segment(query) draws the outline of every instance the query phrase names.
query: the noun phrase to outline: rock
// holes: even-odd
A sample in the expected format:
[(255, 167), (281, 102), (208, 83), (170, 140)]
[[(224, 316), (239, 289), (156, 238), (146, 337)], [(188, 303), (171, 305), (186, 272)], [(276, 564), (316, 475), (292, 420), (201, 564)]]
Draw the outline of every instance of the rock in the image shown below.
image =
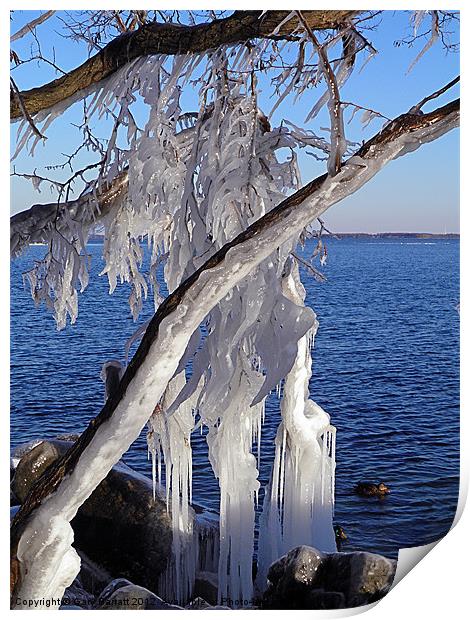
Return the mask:
[(199, 609), (210, 610), (230, 610), (231, 608), (225, 606), (219, 605), (211, 605), (201, 597), (197, 597), (191, 601), (188, 605), (186, 605), (184, 609), (188, 609), (195, 610)]
[(165, 501), (159, 497), (153, 500), (151, 482), (129, 469), (114, 467), (81, 507), (71, 524), (74, 530), (76, 546), (85, 552), (91, 560), (100, 564), (115, 577), (124, 577), (145, 587), (153, 587), (159, 574), (165, 569), (171, 553), (172, 537), (170, 514), (168, 514)]
[(344, 594), (341, 592), (327, 592), (322, 589), (313, 589), (308, 594), (305, 601), (307, 609), (317, 610), (324, 609), (340, 609), (346, 607)]
[(268, 581), (270, 585), (264, 596), (263, 607), (274, 609), (309, 609), (307, 600), (311, 589), (321, 583), (322, 564), (325, 558), (323, 554), (314, 548), (306, 546), (300, 546), (292, 550), (273, 564), (268, 571)]
[[(171, 552), (172, 537), (170, 516), (167, 511), (165, 500), (158, 496), (154, 502), (151, 481), (123, 464), (117, 464), (81, 507), (71, 524), (74, 530), (74, 545), (107, 572), (107, 576), (122, 577), (152, 588), (158, 576), (165, 568)], [(46, 469), (70, 448), (71, 442), (58, 440), (35, 442), (29, 450), (24, 449), (16, 468), (13, 484), (14, 493), (23, 501), (33, 484)], [(98, 588), (104, 584), (102, 580)]]
[[(85, 590), (97, 597), (102, 592), (106, 585), (112, 581), (112, 576), (105, 569), (94, 562), (81, 550), (77, 550), (81, 560), (81, 564), (80, 571), (78, 576)], [(122, 579), (121, 581), (127, 581)]]
[(126, 587), (133, 584), (128, 580), (123, 578), (118, 578), (120, 579), (115, 579), (108, 583), (100, 593), (97, 599), (97, 604), (100, 604), (109, 598), (110, 598), (113, 593), (121, 588)]
[(196, 597), (196, 598), (192, 600), (189, 604), (185, 606), (185, 609), (209, 609), (213, 607), (207, 602), (207, 601), (200, 597)]
[(159, 597), (145, 588), (134, 584), (130, 584), (119, 588), (112, 593), (108, 598), (102, 599), (100, 597), (98, 609), (105, 610), (175, 610), (183, 608), (166, 603)]
[(209, 605), (216, 605), (218, 597), (218, 577), (216, 573), (205, 571), (196, 571), (195, 583), (193, 593), (193, 597), (205, 599)]
[(325, 556), (317, 550), (311, 547), (306, 546), (302, 546), (292, 550), (287, 555), (287, 560), (284, 573), (284, 582), (288, 581), (299, 585), (311, 587), (314, 582), (318, 579), (318, 574)]
[[(44, 472), (48, 467), (67, 451), (72, 444), (69, 442), (55, 440), (51, 441), (41, 441), (28, 450), (26, 446), (20, 446), (18, 452), (21, 456), (16, 468), (11, 488), (14, 494), (19, 500), (22, 503), (35, 482)], [(23, 448), (24, 452), (19, 451)]]
[(262, 607), (268, 609), (332, 609), (356, 607), (377, 601), (387, 593), (392, 584), (396, 568), (396, 562), (380, 555), (364, 552), (322, 554), (312, 547), (302, 546), (294, 549), (274, 563), (270, 568), (268, 574), (268, 588), (263, 596)]
[(342, 591), (345, 596), (347, 607), (354, 607), (371, 603), (383, 597), (389, 590), (392, 584), (396, 569), (396, 562), (380, 555), (366, 552), (353, 552), (349, 553), (335, 553), (329, 555), (326, 567), (324, 580), (326, 589)]
[(84, 589), (79, 577), (77, 577), (74, 581), (65, 591), (62, 601), (61, 608), (65, 607), (70, 609), (70, 606), (77, 607), (83, 609), (92, 609), (95, 601), (95, 597)]
[(11, 456), (10, 463), (10, 469), (15, 470), (19, 461), (23, 455), (30, 451), (34, 447), (43, 441), (42, 439), (39, 438), (32, 440), (19, 445), (14, 448)]

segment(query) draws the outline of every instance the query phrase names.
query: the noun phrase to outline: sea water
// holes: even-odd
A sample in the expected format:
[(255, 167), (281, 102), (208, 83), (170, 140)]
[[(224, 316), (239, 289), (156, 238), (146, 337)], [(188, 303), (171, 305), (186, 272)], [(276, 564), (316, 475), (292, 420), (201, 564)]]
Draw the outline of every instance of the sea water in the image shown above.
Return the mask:
[[(310, 385), (312, 398), (330, 414), (332, 423), (338, 429), (335, 522), (341, 525), (349, 537), (342, 550), (363, 549), (394, 556), (399, 548), (426, 544), (445, 535), (452, 522), (458, 498), (459, 468), (459, 240), (393, 238), (327, 239), (328, 261), (322, 270), (328, 281), (320, 284), (303, 270), (308, 305), (314, 308), (320, 323), (313, 354), (313, 374)], [(22, 275), (46, 250), (36, 245), (11, 265), (11, 446), (36, 438), (82, 431), (103, 405), (104, 391), (100, 378), (101, 364), (110, 359), (124, 359), (124, 344), (135, 330), (127, 302), (129, 291), (124, 284), (110, 297), (105, 277), (99, 278), (101, 245), (88, 245), (92, 262), (90, 287), (79, 297), (79, 317), (76, 324), (58, 333), (51, 315), (43, 308), (35, 308), (28, 289), (24, 287)], [(192, 437), (194, 466), (193, 497), (197, 502), (217, 511), (219, 499), (217, 483), (208, 464), (205, 437), (198, 430)], [(274, 452), (274, 438), (279, 420), (276, 394), (268, 398), (261, 450), (260, 482), (265, 486)], [(123, 459), (137, 470), (151, 477), (144, 433)], [(385, 482), (392, 490), (384, 500), (359, 498), (353, 491), (355, 483), (362, 481)], [(154, 307), (149, 299), (140, 321), (150, 318)], [(312, 253), (314, 244), (309, 242), (302, 254), (305, 259)]]

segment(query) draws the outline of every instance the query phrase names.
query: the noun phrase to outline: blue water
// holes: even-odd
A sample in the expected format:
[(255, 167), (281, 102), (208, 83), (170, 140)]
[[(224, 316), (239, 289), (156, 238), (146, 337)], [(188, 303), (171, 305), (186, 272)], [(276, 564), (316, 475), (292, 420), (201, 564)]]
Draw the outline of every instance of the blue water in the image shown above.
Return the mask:
[[(459, 316), (456, 309), (459, 299), (459, 241), (402, 239), (332, 239), (328, 244), (327, 282), (319, 284), (304, 274), (308, 303), (316, 310), (320, 323), (315, 345), (311, 396), (328, 411), (337, 430), (337, 487), (335, 521), (344, 527), (349, 539), (343, 550), (364, 549), (394, 556), (399, 548), (426, 544), (445, 535), (452, 522), (458, 497), (459, 479)], [(109, 297), (106, 278), (96, 276), (101, 268), (99, 245), (90, 245), (93, 277), (87, 290), (80, 297), (80, 315), (76, 324), (59, 333), (45, 308), (35, 309), (28, 290), (23, 287), (22, 274), (45, 250), (38, 245), (11, 265), (11, 441), (13, 446), (36, 437), (50, 437), (63, 432), (80, 432), (103, 405), (103, 387), (98, 375), (103, 361), (124, 357), (123, 345), (135, 329), (127, 304), (128, 290), (124, 285)], [(216, 511), (218, 507), (217, 483), (208, 464), (204, 438), (197, 433), (192, 438), (194, 453), (194, 499)], [(260, 481), (265, 485), (273, 452), (273, 439), (279, 418), (276, 398), (269, 399), (262, 444)], [(356, 497), (351, 490), (359, 480), (386, 481), (392, 492), (384, 501)], [(142, 473), (151, 475), (143, 434), (123, 459)], [(151, 315), (153, 303), (148, 301), (142, 320)]]

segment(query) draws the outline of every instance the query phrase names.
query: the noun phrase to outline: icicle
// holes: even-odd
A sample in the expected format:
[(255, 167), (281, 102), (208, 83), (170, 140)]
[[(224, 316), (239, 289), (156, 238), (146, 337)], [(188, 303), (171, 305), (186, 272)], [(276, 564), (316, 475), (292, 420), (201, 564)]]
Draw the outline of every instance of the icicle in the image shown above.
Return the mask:
[(257, 421), (258, 425), (257, 432), (257, 464), (258, 470), (260, 466), (261, 450), (261, 443), (262, 425), (262, 421), (264, 417), (264, 403), (263, 401), (263, 405), (261, 408), (260, 414)]
[(321, 501), (323, 506), (325, 503), (325, 491), (326, 473), (327, 451), (327, 440), (328, 434), (326, 430), (322, 437), (322, 442), (321, 465)]
[[(329, 417), (315, 402), (309, 399), (308, 385), (311, 373), (311, 362), (310, 349), (318, 323), (314, 317), (312, 326), (298, 342), (296, 361), (283, 383), (283, 397), (281, 403), (282, 420), (276, 438), (276, 454), (271, 476), (270, 487), (266, 493), (261, 522), (269, 530), (269, 535), (260, 534), (257, 588), (263, 591), (269, 564), (273, 561), (272, 552), (273, 545), (281, 554), (300, 544), (311, 545), (325, 551), (336, 550), (332, 522), (334, 484), (333, 445), (334, 428), (330, 424)], [(284, 293), (297, 303), (303, 303), (305, 292), (300, 282), (297, 265), (291, 264), (284, 277)]]
[[(287, 428), (283, 427), (283, 434), (281, 454), (280, 468), (279, 483), (279, 503), (282, 508), (283, 505), (284, 494), (285, 472), (286, 450), (287, 438), (287, 434), (286, 429)], [(281, 517), (282, 515), (282, 509), (281, 511)]]
[[(155, 286), (158, 266), (164, 263), (164, 279), (170, 292), (217, 250), (274, 207), (300, 182), (295, 159), (279, 161), (276, 149), (293, 148), (300, 144), (321, 148), (321, 140), (296, 128), (271, 128), (260, 111), (249, 83), (250, 70), (236, 80), (227, 80), (228, 50), (222, 48), (204, 65), (200, 95), (200, 113), (186, 129), (181, 130), (180, 87), (197, 64), (194, 57), (143, 59), (113, 82), (113, 93), (98, 92), (90, 108), (99, 114), (107, 107), (116, 108), (116, 117), (127, 123), (131, 148), (121, 156), (120, 165), (128, 165), (128, 189), (101, 221), (105, 231), (103, 254), (110, 292), (122, 281), (130, 286), (129, 302), (134, 318), (138, 317), (151, 284)], [(297, 239), (291, 238), (270, 255), (226, 296), (206, 317), (207, 336), (189, 351), (149, 422), (148, 447), (152, 463), (153, 496), (164, 492), (173, 532), (173, 555), (158, 587), (166, 598), (185, 602), (191, 594), (201, 541), (197, 538), (190, 504), (192, 500), (192, 457), (190, 440), (197, 406), (201, 435), (206, 425), (210, 460), (220, 486), (220, 545), (213, 546), (219, 575), (219, 597), (251, 599), (255, 512), (259, 494), (258, 475), (265, 396), (276, 387), (277, 396), (284, 401), (290, 397), (284, 379), (296, 362), (295, 341), (308, 342), (315, 315), (285, 289), (283, 273)], [(266, 518), (276, 554), (292, 536), (295, 502), (310, 499), (296, 496), (292, 487), (303, 481), (303, 453), (292, 432), (293, 423), (287, 412), (277, 441), (273, 482), (264, 502), (273, 506)], [(75, 256), (67, 263), (69, 250), (58, 237), (55, 241), (68, 269), (58, 279), (61, 321), (76, 315), (75, 279), (87, 281)], [(150, 108), (143, 132), (133, 130), (128, 115), (129, 97), (137, 91)], [(250, 69), (255, 56), (242, 46), (235, 61), (239, 70)], [(151, 253), (150, 275), (144, 273), (141, 241), (146, 237)], [(127, 351), (144, 330), (144, 325), (127, 341)], [(192, 373), (186, 382), (185, 365), (192, 357)], [(110, 158), (117, 138), (114, 133), (107, 154)], [(33, 273), (30, 280), (36, 286), (39, 274)], [(112, 158), (104, 176), (113, 170)], [(313, 483), (307, 480), (307, 486), (313, 495)]]

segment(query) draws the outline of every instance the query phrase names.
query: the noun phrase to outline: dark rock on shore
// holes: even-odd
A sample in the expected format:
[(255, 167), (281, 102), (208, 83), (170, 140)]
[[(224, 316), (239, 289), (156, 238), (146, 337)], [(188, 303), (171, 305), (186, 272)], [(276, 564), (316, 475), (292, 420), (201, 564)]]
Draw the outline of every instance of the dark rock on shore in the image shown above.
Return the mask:
[(69, 449), (72, 444), (68, 441), (52, 440), (50, 441), (40, 441), (30, 449), (25, 451), (21, 456), (15, 470), (14, 476), (11, 485), (11, 490), (19, 501), (19, 504), (23, 502), (34, 483), (38, 480), (45, 470)]
[(391, 587), (396, 569), (396, 562), (380, 555), (367, 552), (353, 552), (349, 553), (339, 553), (328, 555), (324, 577), (325, 589), (335, 589), (341, 591), (346, 596), (347, 607), (355, 607), (371, 603), (383, 597)]
[(112, 582), (113, 578), (110, 573), (86, 556), (84, 552), (80, 550), (77, 550), (81, 560), (81, 565), (78, 577), (84, 589), (91, 594), (96, 597), (101, 593), (106, 586)]
[(170, 517), (167, 511), (165, 501), (158, 496), (153, 501), (152, 490), (147, 483), (131, 471), (113, 468), (103, 482), (99, 485), (80, 509), (71, 524), (75, 534), (75, 545), (86, 552), (91, 559), (99, 563), (115, 577), (125, 577), (146, 587), (153, 587), (158, 576), (165, 568), (171, 553), (172, 538)]
[(113, 591), (111, 595), (107, 597), (99, 596), (99, 607), (96, 609), (105, 610), (179, 610), (183, 608), (166, 603), (159, 597), (145, 588), (134, 584), (128, 584)]
[(388, 592), (392, 584), (396, 569), (396, 562), (382, 556), (365, 552), (323, 554), (311, 547), (301, 546), (292, 550), (272, 565), (268, 573), (268, 588), (264, 594), (262, 607), (266, 609), (332, 609), (356, 607), (377, 601)]
[(323, 563), (326, 557), (325, 555), (315, 549), (305, 546), (301, 546), (293, 549), (273, 564), (271, 566), (268, 572), (268, 581), (271, 585), (267, 599), (265, 603), (287, 601), (291, 599), (294, 606), (298, 600), (303, 602), (314, 585), (321, 582), (319, 572), (323, 567)]
[[(96, 596), (112, 578), (124, 578), (145, 588), (154, 589), (159, 575), (164, 571), (171, 556), (172, 541), (171, 518), (167, 510), (166, 502), (158, 493), (154, 501), (152, 481), (120, 462), (110, 472), (81, 507), (71, 523), (74, 533), (74, 545), (82, 558), (82, 567), (79, 575), (85, 588)], [(66, 436), (64, 439), (38, 440), (19, 447), (15, 452), (12, 462), (16, 467), (11, 486), (13, 494), (23, 501), (38, 478), (60, 457), (71, 447), (72, 443)], [(211, 548), (210, 539), (218, 536), (218, 520), (210, 513), (198, 506), (193, 506), (193, 512), (201, 537), (208, 542), (207, 550), (203, 544), (201, 551), (203, 556)], [(214, 589), (218, 586), (211, 572), (200, 576), (198, 584), (202, 596), (210, 602), (218, 600)]]
[[(90, 560), (97, 563), (115, 577), (125, 577), (146, 587), (153, 587), (158, 576), (165, 568), (171, 553), (172, 538), (170, 517), (167, 511), (166, 503), (158, 494), (154, 502), (151, 482), (123, 464), (117, 464), (81, 507), (71, 524), (74, 530), (74, 546), (85, 553)], [(33, 484), (51, 464), (69, 449), (71, 441), (51, 440), (38, 443), (23, 453), (17, 465), (12, 484), (13, 493), (23, 501)]]
[(326, 610), (333, 609), (342, 609), (346, 607), (345, 595), (341, 592), (332, 592), (321, 589), (311, 589), (307, 595), (305, 601), (307, 609), (318, 610), (322, 609)]
[(100, 604), (111, 597), (115, 591), (133, 584), (129, 580), (122, 578), (117, 578), (119, 579), (114, 579), (108, 583), (105, 587), (100, 593), (98, 597), (98, 600)]
[(217, 573), (205, 571), (198, 571), (196, 575), (193, 595), (195, 598), (199, 597), (205, 600), (209, 605), (216, 605), (218, 597), (218, 577)]

